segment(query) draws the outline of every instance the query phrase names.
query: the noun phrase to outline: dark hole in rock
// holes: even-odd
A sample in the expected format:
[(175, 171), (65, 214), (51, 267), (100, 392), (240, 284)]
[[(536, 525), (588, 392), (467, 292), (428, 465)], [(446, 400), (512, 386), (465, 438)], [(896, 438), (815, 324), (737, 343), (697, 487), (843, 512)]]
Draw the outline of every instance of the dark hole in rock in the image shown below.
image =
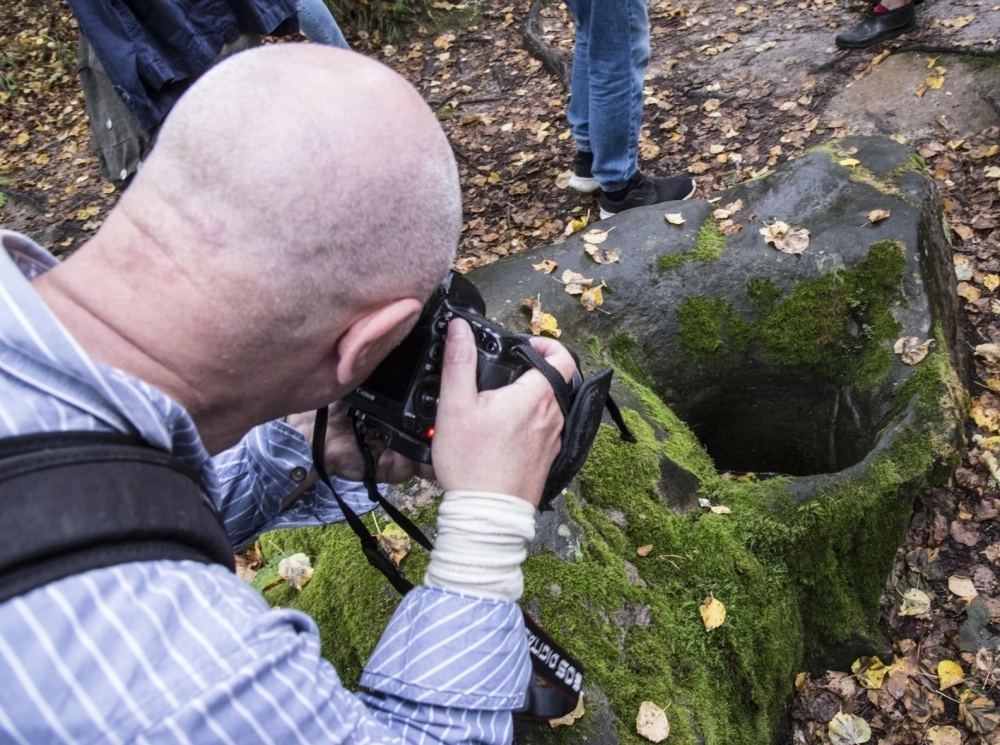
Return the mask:
[(737, 371), (722, 383), (704, 389), (676, 405), (676, 412), (692, 429), (713, 459), (718, 470), (801, 476), (838, 472), (861, 461), (874, 446), (891, 407), (888, 401), (879, 401), (877, 392), (861, 392), (840, 387), (828, 381), (785, 373), (755, 374)]

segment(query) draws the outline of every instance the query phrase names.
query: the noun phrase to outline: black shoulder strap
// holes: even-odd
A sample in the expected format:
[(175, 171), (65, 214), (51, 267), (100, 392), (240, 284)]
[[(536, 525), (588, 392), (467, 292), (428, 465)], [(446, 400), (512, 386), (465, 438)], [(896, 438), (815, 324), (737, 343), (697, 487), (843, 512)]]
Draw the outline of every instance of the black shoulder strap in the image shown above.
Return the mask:
[(60, 432), (25, 435), (0, 440), (0, 512), (5, 538), (0, 543), (0, 603), (69, 575), (129, 562), (167, 559), (216, 563), (235, 569), (232, 548), (218, 512), (200, 486), (198, 475), (168, 453), (155, 449), (140, 439), (117, 433), (82, 432)]

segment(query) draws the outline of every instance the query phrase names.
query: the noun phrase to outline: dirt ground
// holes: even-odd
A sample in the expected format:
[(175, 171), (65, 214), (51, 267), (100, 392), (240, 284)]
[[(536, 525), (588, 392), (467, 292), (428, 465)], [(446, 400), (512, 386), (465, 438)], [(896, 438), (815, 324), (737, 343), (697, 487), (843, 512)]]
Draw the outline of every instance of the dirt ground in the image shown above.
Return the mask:
[[(873, 732), (871, 743), (1000, 743), (996, 661), (1000, 615), (998, 591), (1000, 471), (993, 450), (1000, 442), (1000, 295), (1000, 233), (995, 209), (1000, 181), (1000, 7), (991, 0), (927, 0), (918, 7), (918, 29), (890, 44), (844, 54), (833, 47), (833, 35), (857, 22), (862, 7), (826, 0), (774, 0), (765, 5), (743, 0), (651, 0), (652, 58), (646, 81), (646, 106), (641, 149), (642, 169), (657, 175), (689, 173), (697, 179), (701, 198), (755, 175), (828, 139), (853, 133), (889, 135), (911, 146), (924, 158), (937, 183), (954, 242), (960, 293), (967, 303), (967, 351), (977, 359), (969, 429), (972, 452), (949, 486), (925, 493), (885, 599), (884, 631), (895, 656), (892, 669), (880, 677), (873, 659), (862, 662), (858, 671), (797, 680), (788, 742), (862, 742), (857, 734), (841, 735), (828, 724), (837, 713), (861, 716)], [(568, 90), (522, 44), (531, 2), (474, 4), (474, 0), (436, 2), (397, 46), (346, 30), (353, 47), (392, 66), (412, 82), (436, 112), (455, 149), (463, 186), (466, 217), (456, 266), (464, 271), (511, 253), (543, 246), (596, 218), (596, 199), (565, 188), (574, 151), (565, 117)], [(75, 69), (77, 27), (60, 0), (11, 0), (0, 28), (0, 225), (27, 233), (59, 255), (67, 255), (96, 230), (119, 194), (99, 174)], [(572, 50), (572, 22), (564, 6), (554, 1), (538, 18), (537, 31), (550, 53), (569, 62)], [(927, 594), (931, 608), (923, 614), (901, 615), (901, 597), (910, 588)], [(959, 681), (943, 688), (942, 660), (961, 667)]]

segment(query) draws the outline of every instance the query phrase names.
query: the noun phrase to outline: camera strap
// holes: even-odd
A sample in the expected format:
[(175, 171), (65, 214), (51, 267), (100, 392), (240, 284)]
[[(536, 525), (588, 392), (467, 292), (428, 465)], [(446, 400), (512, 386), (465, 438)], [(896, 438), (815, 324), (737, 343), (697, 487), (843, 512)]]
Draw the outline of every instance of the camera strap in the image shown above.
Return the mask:
[[(519, 718), (546, 721), (565, 716), (576, 709), (582, 689), (583, 679), (583, 668), (581, 663), (570, 655), (530, 616), (522, 608), (533, 672), (548, 685), (533, 685), (529, 687), (526, 707), (514, 715)], [(328, 411), (325, 406), (316, 412), (312, 446), (314, 465), (321, 482), (329, 488), (348, 523), (360, 540), (362, 551), (371, 565), (378, 569), (401, 595), (407, 594), (414, 586), (405, 576), (398, 565), (379, 549), (378, 542), (359, 517), (342, 498), (334, 487), (326, 471), (324, 457)], [(393, 520), (424, 548), (432, 551), (433, 545), (423, 532), (379, 492), (375, 478), (375, 460), (356, 419), (355, 424), (356, 438), (364, 460), (364, 482), (371, 500), (381, 505)]]

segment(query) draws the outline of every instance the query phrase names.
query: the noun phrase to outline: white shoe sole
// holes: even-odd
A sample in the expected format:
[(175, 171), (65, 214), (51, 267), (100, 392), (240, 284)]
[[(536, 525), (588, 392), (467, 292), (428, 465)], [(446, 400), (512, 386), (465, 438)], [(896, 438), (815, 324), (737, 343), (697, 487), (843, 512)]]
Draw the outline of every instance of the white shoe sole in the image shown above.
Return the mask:
[(576, 174), (572, 174), (568, 182), (569, 187), (579, 192), (586, 193), (592, 193), (596, 191), (600, 188), (599, 182), (595, 178), (591, 177), (590, 178), (577, 176)]
[[(690, 192), (680, 200), (673, 200), (676, 201), (685, 201), (690, 199), (695, 193), (697, 189), (697, 183), (692, 179), (693, 184)], [(603, 220), (621, 213), (614, 213), (606, 211), (602, 206), (600, 209), (600, 219)]]

